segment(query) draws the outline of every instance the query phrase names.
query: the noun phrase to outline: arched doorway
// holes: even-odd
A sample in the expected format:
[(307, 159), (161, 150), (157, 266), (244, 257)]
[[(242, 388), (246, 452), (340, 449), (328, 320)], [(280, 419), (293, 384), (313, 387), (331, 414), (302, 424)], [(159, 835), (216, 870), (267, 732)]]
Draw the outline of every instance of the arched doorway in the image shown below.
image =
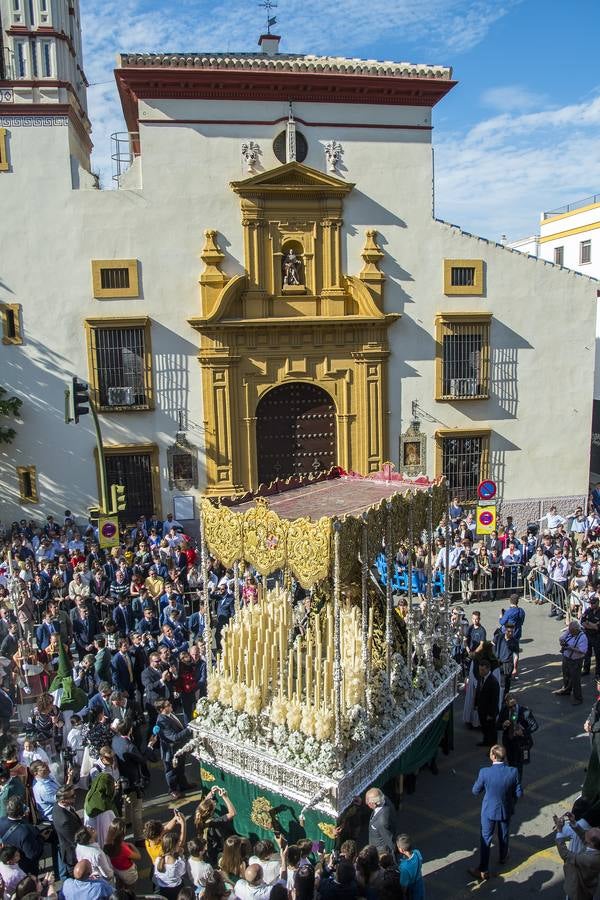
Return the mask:
[(271, 390), (258, 402), (256, 413), (258, 482), (267, 484), (279, 478), (286, 478), (293, 475), (307, 475), (329, 470), (337, 461), (335, 407), (329, 394), (318, 386), (301, 382), (282, 385)]

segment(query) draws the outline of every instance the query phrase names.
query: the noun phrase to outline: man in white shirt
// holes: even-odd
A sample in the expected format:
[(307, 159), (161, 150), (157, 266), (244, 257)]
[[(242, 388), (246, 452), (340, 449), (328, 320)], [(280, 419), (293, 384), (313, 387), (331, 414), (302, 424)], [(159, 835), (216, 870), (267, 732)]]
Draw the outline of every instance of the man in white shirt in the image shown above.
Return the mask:
[[(236, 900), (269, 900), (270, 894), (274, 885), (265, 883), (263, 875), (263, 870), (260, 864), (251, 864), (246, 867), (243, 877), (236, 882), (234, 890)], [(287, 848), (283, 849), (282, 844), (282, 840), (280, 836), (276, 836), (276, 840), (279, 848), (280, 856), (280, 864), (279, 879), (274, 883), (281, 883), (287, 886)]]
[(179, 529), (182, 527), (179, 522), (175, 520), (172, 513), (168, 513), (166, 518), (163, 524), (163, 536), (167, 537), (169, 532), (173, 526)]
[(542, 520), (546, 519), (548, 528), (551, 534), (553, 534), (560, 524), (566, 524), (566, 520), (562, 515), (557, 514), (557, 510), (554, 504), (543, 517)]

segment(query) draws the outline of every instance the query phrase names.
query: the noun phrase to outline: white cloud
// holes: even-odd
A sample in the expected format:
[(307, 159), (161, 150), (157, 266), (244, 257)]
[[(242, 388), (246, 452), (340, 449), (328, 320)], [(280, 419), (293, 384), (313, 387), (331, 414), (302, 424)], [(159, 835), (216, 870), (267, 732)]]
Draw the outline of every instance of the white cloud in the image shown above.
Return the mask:
[[(95, 145), (94, 166), (101, 171), (104, 183), (110, 182), (110, 133), (124, 129), (113, 73), (115, 54), (121, 51), (254, 50), (264, 21), (263, 11), (248, 0), (234, 0), (216, 10), (207, 0), (163, 0), (156, 9), (150, 9), (147, 0), (105, 0), (101, 3), (82, 0), (82, 24), (84, 44), (84, 67), (91, 86), (88, 97)], [(370, 0), (369, 4), (361, 0), (307, 0), (299, 7), (286, 0), (279, 0), (277, 28), (283, 36), (282, 51), (369, 57), (369, 50), (379, 42), (397, 35), (403, 50), (395, 55), (405, 59), (418, 41), (425, 43), (437, 61), (445, 64), (447, 58), (469, 49), (482, 40), (494, 23), (522, 0), (504, 0), (503, 4), (488, 0)], [(410, 61), (427, 62), (432, 60), (415, 59)]]
[(600, 191), (600, 96), (590, 101), (538, 112), (512, 116), (505, 114), (482, 121), (466, 132), (449, 134), (436, 142), (436, 215), (477, 234), (496, 240), (505, 232), (511, 240), (533, 233), (538, 229), (539, 213)]
[(534, 109), (546, 104), (546, 99), (544, 95), (537, 93), (519, 85), (508, 85), (491, 88), (483, 92), (481, 99), (482, 104), (500, 112), (519, 111)]

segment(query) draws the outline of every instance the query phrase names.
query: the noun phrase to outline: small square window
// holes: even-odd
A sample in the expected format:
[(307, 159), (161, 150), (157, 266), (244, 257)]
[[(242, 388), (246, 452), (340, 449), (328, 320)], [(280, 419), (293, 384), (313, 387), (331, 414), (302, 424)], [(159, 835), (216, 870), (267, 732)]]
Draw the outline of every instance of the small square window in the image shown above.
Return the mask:
[(554, 248), (554, 263), (560, 266), (564, 266), (564, 246), (558, 246)]
[(468, 295), (482, 296), (484, 292), (483, 277), (483, 260), (463, 259), (444, 259), (444, 294), (449, 295)]
[(92, 260), (93, 296), (98, 299), (127, 298), (139, 297), (138, 260)]
[(2, 343), (6, 345), (12, 344), (19, 345), (23, 343), (21, 323), (21, 308), (20, 304), (0, 304), (0, 311), (2, 318)]
[(580, 264), (587, 264), (591, 262), (591, 240), (588, 239), (580, 242), (580, 258), (579, 260)]
[(18, 466), (17, 473), (19, 484), (20, 500), (25, 503), (38, 503), (37, 475), (35, 466)]

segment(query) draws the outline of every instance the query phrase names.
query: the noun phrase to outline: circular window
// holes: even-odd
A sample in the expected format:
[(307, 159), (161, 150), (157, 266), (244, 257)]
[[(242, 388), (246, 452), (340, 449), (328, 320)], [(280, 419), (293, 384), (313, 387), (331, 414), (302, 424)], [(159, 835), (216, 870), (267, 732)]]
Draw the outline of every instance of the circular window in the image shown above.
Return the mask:
[[(285, 164), (286, 160), (287, 131), (285, 130), (277, 135), (273, 142), (273, 150), (276, 157), (280, 163)], [(308, 150), (307, 140), (301, 132), (296, 131), (296, 161), (302, 163), (306, 158)]]

